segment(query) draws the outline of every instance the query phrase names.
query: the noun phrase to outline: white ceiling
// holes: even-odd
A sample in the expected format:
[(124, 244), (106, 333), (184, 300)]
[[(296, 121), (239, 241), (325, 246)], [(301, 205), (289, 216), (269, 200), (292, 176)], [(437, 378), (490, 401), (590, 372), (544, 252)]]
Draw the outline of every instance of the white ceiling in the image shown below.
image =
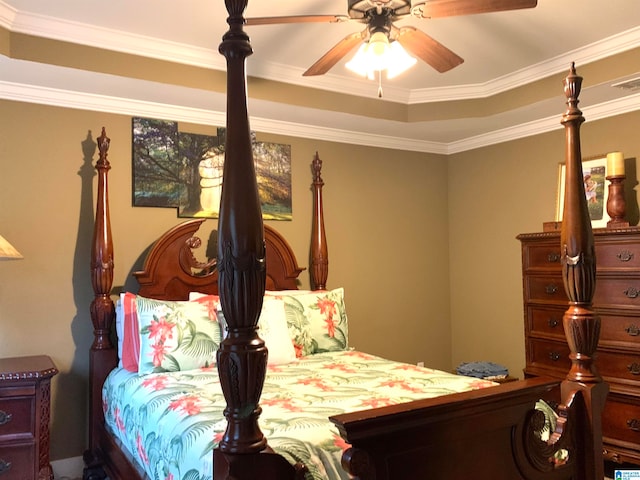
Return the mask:
[[(579, 65), (640, 47), (640, 0), (539, 0), (535, 9), (436, 19), (404, 19), (396, 24), (418, 27), (465, 59), (462, 65), (442, 75), (421, 62), (401, 77), (383, 81), (384, 100), (413, 104), (487, 97), (566, 70), (572, 60)], [(94, 0), (0, 0), (0, 25), (12, 31), (223, 70), (226, 63), (216, 50), (226, 29), (226, 11), (223, 0), (111, 0), (105, 3)], [(357, 134), (362, 143), (444, 153), (449, 153), (556, 128), (564, 105), (560, 84), (557, 96), (520, 109), (486, 117), (432, 122), (389, 122), (358, 115), (322, 112), (308, 108), (278, 105), (265, 101), (251, 101), (252, 128), (262, 130), (281, 125), (290, 134), (308, 136), (315, 129), (320, 138), (348, 141)], [(249, 75), (304, 86), (375, 98), (378, 83), (361, 79), (345, 69), (343, 60), (324, 76), (302, 77), (302, 72), (347, 34), (364, 29), (362, 24), (349, 22), (333, 24), (275, 25), (246, 27), (255, 53), (248, 60)], [(110, 99), (111, 103), (138, 101), (148, 106), (170, 105), (193, 113), (192, 120), (211, 121), (204, 112), (208, 110), (216, 117), (225, 109), (223, 99), (211, 97), (203, 103), (200, 91), (154, 84), (130, 79), (116, 78), (0, 57), (0, 97), (18, 99), (29, 88), (31, 97), (45, 96), (43, 89), (54, 89), (60, 97), (77, 92)], [(636, 90), (623, 90), (609, 85), (590, 85), (587, 78), (580, 101), (588, 121), (640, 108), (640, 93)], [(346, 14), (347, 0), (249, 1), (245, 17), (315, 14)], [(640, 75), (640, 64), (635, 75), (627, 75), (626, 80)], [(95, 79), (88, 86), (86, 74)]]

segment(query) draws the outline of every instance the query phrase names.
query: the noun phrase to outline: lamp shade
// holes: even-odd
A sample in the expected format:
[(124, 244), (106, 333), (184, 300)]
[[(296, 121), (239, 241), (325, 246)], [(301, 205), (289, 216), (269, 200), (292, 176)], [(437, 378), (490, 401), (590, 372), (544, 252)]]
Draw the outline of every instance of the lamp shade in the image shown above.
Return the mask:
[(23, 257), (5, 238), (0, 235), (0, 261), (18, 259), (22, 259)]

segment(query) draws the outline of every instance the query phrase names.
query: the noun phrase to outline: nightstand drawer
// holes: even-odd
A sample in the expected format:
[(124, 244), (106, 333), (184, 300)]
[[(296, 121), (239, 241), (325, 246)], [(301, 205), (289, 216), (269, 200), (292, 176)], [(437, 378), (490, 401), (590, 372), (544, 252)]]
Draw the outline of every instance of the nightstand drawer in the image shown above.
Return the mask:
[(55, 480), (49, 459), (50, 435), (49, 431), (51, 378), (59, 372), (48, 356), (26, 356), (24, 357), (0, 358), (0, 480)]
[(0, 446), (0, 479), (5, 480), (35, 480), (35, 450), (33, 445), (16, 445), (14, 446)]
[(0, 442), (2, 442), (4, 437), (11, 436), (11, 437), (28, 435), (32, 437), (34, 433), (34, 407), (35, 397), (10, 397), (6, 398), (0, 398)]

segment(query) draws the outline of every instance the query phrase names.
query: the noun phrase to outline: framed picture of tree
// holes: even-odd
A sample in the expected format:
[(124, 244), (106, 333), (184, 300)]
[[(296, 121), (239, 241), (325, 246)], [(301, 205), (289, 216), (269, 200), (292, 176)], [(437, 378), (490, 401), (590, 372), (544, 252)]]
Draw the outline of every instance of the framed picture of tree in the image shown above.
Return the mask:
[[(218, 218), (224, 164), (225, 128), (217, 128), (217, 135), (205, 135), (180, 131), (178, 122), (134, 117), (132, 121), (133, 155), (133, 206), (176, 208), (180, 217), (197, 217)], [(291, 181), (291, 145), (257, 142), (253, 133), (253, 153), (263, 216), (266, 220), (292, 220)]]

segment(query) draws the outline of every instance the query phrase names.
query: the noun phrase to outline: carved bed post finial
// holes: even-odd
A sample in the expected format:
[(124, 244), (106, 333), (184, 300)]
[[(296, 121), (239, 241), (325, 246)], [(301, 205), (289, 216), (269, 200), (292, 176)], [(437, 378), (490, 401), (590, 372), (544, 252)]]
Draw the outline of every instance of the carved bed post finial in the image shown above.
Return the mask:
[(565, 201), (563, 213), (561, 236), (562, 272), (564, 285), (569, 301), (569, 306), (563, 317), (564, 328), (570, 351), (571, 369), (562, 385), (562, 401), (565, 406), (572, 405), (574, 413), (585, 407), (591, 422), (582, 422), (581, 427), (587, 430), (574, 432), (584, 442), (577, 442), (585, 451), (580, 453), (588, 460), (577, 468), (585, 468), (577, 477), (592, 480), (603, 478), (601, 416), (608, 389), (598, 373), (594, 364), (600, 331), (600, 319), (591, 305), (596, 283), (596, 263), (593, 233), (585, 195), (580, 144), (580, 125), (585, 121), (578, 107), (582, 78), (576, 74), (575, 66), (572, 62), (569, 74), (564, 81), (564, 90), (568, 107), (561, 121), (565, 128), (566, 142), (566, 153)]
[(95, 165), (98, 172), (98, 190), (96, 212), (96, 221), (94, 229), (92, 247), (91, 278), (95, 297), (91, 305), (92, 318), (94, 326), (94, 342), (92, 348), (99, 349), (111, 348), (110, 332), (115, 310), (110, 296), (113, 280), (113, 245), (110, 224), (108, 199), (105, 193), (108, 189), (108, 172), (111, 167), (107, 158), (110, 141), (103, 126), (101, 136), (97, 139), (99, 151), (99, 158)]
[(89, 456), (96, 452), (98, 441), (97, 435), (103, 420), (101, 391), (106, 376), (117, 363), (117, 353), (109, 338), (115, 316), (115, 308), (110, 296), (113, 282), (114, 267), (113, 244), (110, 224), (108, 190), (108, 173), (111, 167), (107, 158), (110, 141), (103, 126), (101, 135), (97, 140), (99, 151), (99, 158), (95, 165), (98, 172), (98, 185), (94, 229), (92, 242), (90, 272), (91, 280), (94, 293), (94, 298), (90, 306), (90, 313), (94, 331), (94, 339), (90, 352), (90, 417), (91, 421), (89, 427)]
[(219, 447), (220, 452), (231, 454), (258, 453), (266, 447), (266, 440), (259, 427), (258, 420), (261, 410), (258, 404), (266, 374), (267, 352), (264, 342), (258, 337), (256, 326), (261, 309), (266, 281), (264, 235), (251, 142), (247, 103), (245, 60), (252, 52), (248, 36), (243, 30), (244, 19), (242, 15), (248, 1), (225, 1), (229, 15), (227, 19), (230, 29), (224, 36), (219, 49), (227, 60), (227, 124), (223, 187), (218, 225), (219, 235), (218, 252), (219, 294), (229, 333), (218, 351), (218, 370), (227, 406), (225, 413), (228, 425)]
[(313, 217), (311, 241), (311, 257), (310, 261), (311, 267), (311, 288), (317, 290), (322, 290), (326, 289), (328, 273), (328, 251), (324, 224), (323, 211), (323, 201), (322, 190), (324, 183), (321, 176), (322, 161), (316, 151), (312, 164), (313, 178), (313, 182), (312, 186), (314, 195), (313, 200)]
[(572, 352), (572, 367), (569, 375), (571, 379), (578, 381), (596, 381), (599, 377), (592, 362), (599, 337), (600, 320), (592, 308), (592, 300), (595, 289), (596, 275), (595, 249), (590, 218), (585, 196), (579, 130), (584, 118), (578, 107), (582, 78), (576, 75), (574, 63), (572, 64), (569, 75), (565, 78), (564, 87), (568, 108), (562, 119), (566, 134), (571, 141), (567, 141), (566, 166), (565, 202), (561, 234), (561, 259), (564, 285), (570, 304), (564, 318), (570, 348)]

